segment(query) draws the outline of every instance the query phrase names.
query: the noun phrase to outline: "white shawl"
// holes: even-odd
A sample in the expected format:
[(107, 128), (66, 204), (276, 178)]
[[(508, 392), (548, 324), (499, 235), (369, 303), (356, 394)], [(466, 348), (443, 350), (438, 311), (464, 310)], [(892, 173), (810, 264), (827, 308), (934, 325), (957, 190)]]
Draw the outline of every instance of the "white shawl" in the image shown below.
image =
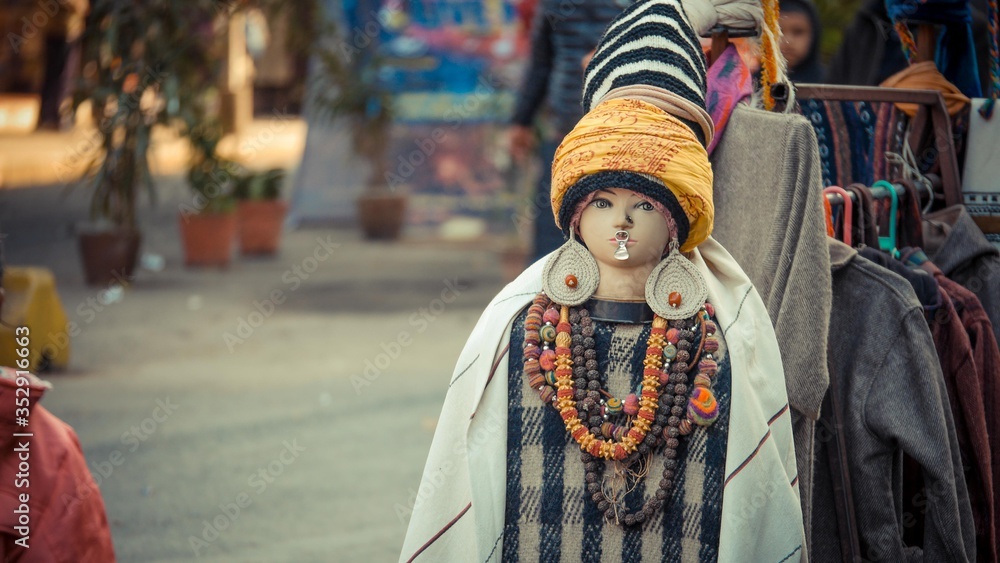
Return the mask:
[[(727, 345), (732, 369), (732, 389), (719, 552), (719, 561), (780, 562), (806, 560), (795, 456), (783, 372), (777, 342), (763, 301), (736, 261), (711, 237), (694, 251), (692, 260), (704, 277)], [(399, 561), (500, 562), (505, 509), (508, 351), (511, 322), (541, 289), (541, 272), (547, 256), (530, 267), (497, 295), (482, 314), (458, 360), (435, 433)]]

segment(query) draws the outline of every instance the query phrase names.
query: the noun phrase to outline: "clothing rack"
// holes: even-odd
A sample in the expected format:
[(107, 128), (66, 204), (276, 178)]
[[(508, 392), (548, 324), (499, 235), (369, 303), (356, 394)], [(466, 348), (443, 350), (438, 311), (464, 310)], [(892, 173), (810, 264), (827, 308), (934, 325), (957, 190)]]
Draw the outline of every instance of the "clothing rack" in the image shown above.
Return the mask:
[(716, 25), (707, 32), (703, 37), (708, 38), (712, 40), (708, 63), (709, 67), (722, 54), (728, 45), (731, 38), (735, 38), (756, 37), (760, 35), (760, 30), (755, 28), (733, 28), (721, 25)]
[(950, 206), (962, 203), (962, 195), (959, 168), (952, 137), (951, 123), (947, 113), (943, 98), (939, 92), (932, 90), (898, 89), (890, 88), (817, 84), (801, 84), (796, 86), (796, 98), (846, 102), (863, 101), (889, 103), (906, 103), (921, 106), (913, 120), (909, 139), (911, 146), (917, 146), (929, 125), (935, 140), (934, 145), (941, 170), (942, 188), (945, 205)]
[[(892, 183), (893, 189), (896, 193), (899, 202), (902, 203), (907, 198), (907, 190), (900, 184), (896, 183)], [(833, 193), (827, 193), (825, 196), (832, 206), (842, 206), (844, 203), (843, 197), (839, 194)], [(867, 188), (872, 191), (874, 197), (881, 197), (883, 193), (887, 193), (887, 189), (880, 186)], [(851, 192), (848, 192), (853, 203), (859, 203), (855, 194)]]

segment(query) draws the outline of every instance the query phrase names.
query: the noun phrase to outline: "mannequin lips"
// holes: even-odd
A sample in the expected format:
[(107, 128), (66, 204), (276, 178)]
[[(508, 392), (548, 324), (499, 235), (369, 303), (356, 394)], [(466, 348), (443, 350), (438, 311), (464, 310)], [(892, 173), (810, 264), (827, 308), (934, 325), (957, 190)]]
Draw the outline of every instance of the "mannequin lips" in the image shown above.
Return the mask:
[[(638, 241), (636, 240), (638, 239), (632, 239), (630, 238), (626, 243), (626, 247), (634, 246)], [(612, 245), (617, 247), (619, 242), (617, 239), (612, 238), (608, 240), (612, 243)]]

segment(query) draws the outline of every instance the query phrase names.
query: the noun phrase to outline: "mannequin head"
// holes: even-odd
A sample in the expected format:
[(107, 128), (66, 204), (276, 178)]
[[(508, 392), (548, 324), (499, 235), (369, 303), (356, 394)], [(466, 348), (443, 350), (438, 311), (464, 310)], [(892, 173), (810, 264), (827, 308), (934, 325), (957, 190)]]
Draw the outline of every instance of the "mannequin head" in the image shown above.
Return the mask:
[(626, 188), (666, 211), (675, 226), (681, 253), (691, 251), (710, 236), (714, 219), (714, 207), (712, 201), (712, 173), (706, 150), (689, 127), (666, 111), (641, 100), (614, 99), (603, 102), (581, 120), (560, 145), (553, 160), (551, 200), (555, 222), (568, 236), (575, 225), (574, 217), (581, 205), (597, 191), (618, 188)]
[[(652, 268), (661, 260), (671, 236), (671, 227), (661, 207), (646, 197), (628, 189), (614, 188), (599, 190), (581, 204), (582, 208), (578, 214), (578, 224), (575, 228), (580, 238), (597, 261), (602, 271), (606, 268), (617, 269)], [(616, 259), (614, 254), (618, 247), (614, 234), (621, 229), (630, 234), (626, 247), (630, 257), (625, 260)]]

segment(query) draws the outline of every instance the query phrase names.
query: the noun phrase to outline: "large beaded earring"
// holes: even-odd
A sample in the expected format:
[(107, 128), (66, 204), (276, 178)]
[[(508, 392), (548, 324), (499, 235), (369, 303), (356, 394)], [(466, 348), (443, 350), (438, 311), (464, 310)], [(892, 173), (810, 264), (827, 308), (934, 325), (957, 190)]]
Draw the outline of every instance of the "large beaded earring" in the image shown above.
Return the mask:
[(647, 303), (654, 312), (665, 319), (674, 320), (687, 319), (700, 311), (708, 296), (707, 286), (702, 276), (693, 263), (680, 252), (678, 240), (674, 239), (670, 243), (670, 253), (651, 272), (645, 287), (645, 295)]
[(569, 240), (552, 255), (544, 267), (542, 275), (542, 289), (549, 298), (562, 305), (575, 306), (583, 304), (596, 292), (600, 279), (599, 269), (596, 260), (590, 252), (576, 240), (571, 229)]

